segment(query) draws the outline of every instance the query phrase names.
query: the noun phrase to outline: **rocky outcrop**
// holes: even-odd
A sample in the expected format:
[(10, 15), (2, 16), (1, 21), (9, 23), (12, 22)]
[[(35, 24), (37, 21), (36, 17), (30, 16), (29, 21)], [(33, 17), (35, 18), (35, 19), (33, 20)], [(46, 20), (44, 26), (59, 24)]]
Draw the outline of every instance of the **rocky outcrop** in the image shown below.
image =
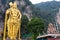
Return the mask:
[(58, 34), (58, 32), (52, 23), (49, 23), (48, 27), (47, 34)]

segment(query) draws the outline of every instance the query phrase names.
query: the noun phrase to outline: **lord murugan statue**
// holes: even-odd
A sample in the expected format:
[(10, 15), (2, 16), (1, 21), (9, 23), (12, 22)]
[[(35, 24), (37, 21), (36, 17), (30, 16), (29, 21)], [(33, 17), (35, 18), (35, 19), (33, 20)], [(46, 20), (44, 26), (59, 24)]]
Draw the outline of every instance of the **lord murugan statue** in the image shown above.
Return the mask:
[[(18, 40), (22, 40), (20, 39), (20, 31), (21, 19), (21, 12), (18, 10), (16, 2), (12, 3), (12, 2), (9, 3), (10, 7), (10, 8), (6, 10), (5, 19), (4, 32), (3, 36), (3, 40), (6, 40), (6, 35), (7, 35), (9, 39), (10, 37), (10, 40), (16, 40), (17, 36), (18, 36)], [(7, 30), (7, 31), (6, 32), (6, 30)], [(19, 35), (18, 35), (18, 34), (19, 34)]]

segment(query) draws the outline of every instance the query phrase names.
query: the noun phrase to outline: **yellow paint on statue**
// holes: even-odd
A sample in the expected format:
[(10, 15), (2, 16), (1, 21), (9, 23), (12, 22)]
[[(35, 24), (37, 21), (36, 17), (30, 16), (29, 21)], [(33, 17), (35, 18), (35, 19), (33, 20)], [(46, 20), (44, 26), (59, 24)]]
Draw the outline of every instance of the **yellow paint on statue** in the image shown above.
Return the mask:
[(4, 30), (4, 35), (3, 40), (5, 40), (6, 34), (6, 27), (8, 31), (8, 33), (7, 31), (8, 37), (12, 40), (16, 40), (17, 35), (19, 32), (19, 40), (20, 38), (20, 31), (21, 19), (21, 12), (18, 10), (16, 2), (13, 3), (11, 2), (9, 3), (10, 7), (11, 8), (7, 9), (5, 17), (5, 21)]

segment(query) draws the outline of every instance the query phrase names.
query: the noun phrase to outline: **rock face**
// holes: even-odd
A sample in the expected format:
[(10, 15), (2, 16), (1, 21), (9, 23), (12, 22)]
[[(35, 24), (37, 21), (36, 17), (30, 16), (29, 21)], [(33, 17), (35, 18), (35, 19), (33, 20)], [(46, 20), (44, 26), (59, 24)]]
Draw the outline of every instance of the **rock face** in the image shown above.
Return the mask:
[(56, 16), (56, 27), (60, 34), (60, 9), (59, 7), (59, 11)]
[(2, 6), (2, 1), (0, 0), (0, 12), (3, 11), (4, 11), (3, 4)]
[(51, 22), (48, 26), (47, 34), (58, 34), (58, 32), (52, 23)]
[(59, 11), (57, 14), (56, 19), (59, 24), (60, 24), (60, 8)]
[(3, 20), (2, 15), (0, 13), (0, 36), (3, 36), (1, 35), (3, 32), (4, 23)]
[[(27, 5), (27, 1), (26, 3), (27, 0), (26, 1), (24, 0), (14, 0), (16, 1), (16, 2), (18, 6), (18, 7), (22, 13), (24, 15), (26, 15), (30, 20), (32, 16), (32, 10), (31, 5)], [(11, 2), (15, 1), (13, 0), (9, 0), (3, 1), (5, 0), (0, 0), (0, 12), (4, 12), (5, 14), (6, 9), (9, 8), (9, 2), (13, 1)]]

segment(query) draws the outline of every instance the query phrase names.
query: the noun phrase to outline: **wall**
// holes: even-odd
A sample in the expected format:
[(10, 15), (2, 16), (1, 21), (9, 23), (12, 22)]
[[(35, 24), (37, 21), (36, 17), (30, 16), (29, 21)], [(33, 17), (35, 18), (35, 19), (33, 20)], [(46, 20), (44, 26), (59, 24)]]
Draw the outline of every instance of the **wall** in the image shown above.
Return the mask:
[(60, 38), (48, 38), (48, 40), (60, 40)]

